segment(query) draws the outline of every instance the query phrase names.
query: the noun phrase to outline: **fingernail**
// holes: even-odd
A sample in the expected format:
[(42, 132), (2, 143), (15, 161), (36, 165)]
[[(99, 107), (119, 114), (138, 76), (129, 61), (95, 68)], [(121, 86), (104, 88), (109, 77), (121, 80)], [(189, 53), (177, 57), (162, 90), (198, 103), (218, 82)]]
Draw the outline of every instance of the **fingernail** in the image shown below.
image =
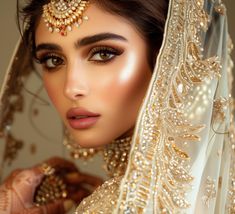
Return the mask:
[(65, 212), (69, 211), (74, 205), (74, 202), (71, 200), (68, 200), (64, 201), (64, 208)]

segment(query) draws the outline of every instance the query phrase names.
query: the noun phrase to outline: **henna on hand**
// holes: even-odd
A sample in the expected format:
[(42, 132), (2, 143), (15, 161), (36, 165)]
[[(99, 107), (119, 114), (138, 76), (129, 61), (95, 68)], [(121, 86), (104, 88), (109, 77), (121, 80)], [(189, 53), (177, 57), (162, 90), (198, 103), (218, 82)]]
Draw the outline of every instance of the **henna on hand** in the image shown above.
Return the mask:
[[(42, 182), (42, 180), (45, 175), (41, 164), (35, 167), (30, 169), (22, 170), (16, 170), (12, 172), (10, 176), (6, 179), (0, 187), (0, 213), (3, 214), (61, 214), (65, 213), (65, 209), (69, 209), (69, 206), (65, 206), (64, 200), (58, 200), (52, 203), (48, 202), (48, 204), (37, 206), (34, 204), (35, 191)], [(50, 166), (55, 169), (56, 173), (65, 181), (68, 189), (68, 197), (65, 199), (71, 199), (79, 204), (82, 199), (90, 194), (97, 186), (101, 185), (103, 181), (100, 178), (79, 172), (79, 171), (73, 163), (67, 160), (58, 157), (54, 157), (49, 159), (44, 162)], [(67, 200), (67, 202), (71, 202), (71, 200)], [(89, 186), (91, 188), (86, 188)]]
[(35, 189), (41, 181), (43, 175), (41, 171), (37, 168), (25, 170), (17, 170), (12, 173), (11, 174), (0, 187), (0, 199), (1, 197), (0, 206), (0, 213), (3, 214), (63, 214), (64, 212), (63, 202), (60, 201), (50, 204), (44, 206), (36, 207), (33, 202), (34, 194)]

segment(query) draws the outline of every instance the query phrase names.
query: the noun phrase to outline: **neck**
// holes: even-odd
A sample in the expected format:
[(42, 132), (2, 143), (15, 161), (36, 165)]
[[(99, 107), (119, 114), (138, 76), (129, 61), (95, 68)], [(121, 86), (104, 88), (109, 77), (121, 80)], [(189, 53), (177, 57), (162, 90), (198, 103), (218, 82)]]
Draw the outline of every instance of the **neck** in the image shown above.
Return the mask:
[(134, 130), (134, 127), (132, 127), (132, 128), (128, 130), (120, 136), (113, 141), (118, 141), (124, 139), (131, 138), (133, 134)]

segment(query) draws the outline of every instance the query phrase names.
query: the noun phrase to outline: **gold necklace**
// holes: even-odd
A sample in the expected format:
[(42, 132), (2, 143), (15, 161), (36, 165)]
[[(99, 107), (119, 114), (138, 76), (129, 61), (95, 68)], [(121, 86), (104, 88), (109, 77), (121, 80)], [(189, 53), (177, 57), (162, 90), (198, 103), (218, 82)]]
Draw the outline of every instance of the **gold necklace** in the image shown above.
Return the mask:
[(112, 143), (105, 146), (105, 148), (103, 151), (103, 155), (105, 163), (105, 169), (109, 176), (114, 177), (119, 176), (124, 174), (128, 161), (128, 157), (130, 149), (131, 143), (131, 137), (127, 137), (125, 138), (124, 138), (112, 141)]

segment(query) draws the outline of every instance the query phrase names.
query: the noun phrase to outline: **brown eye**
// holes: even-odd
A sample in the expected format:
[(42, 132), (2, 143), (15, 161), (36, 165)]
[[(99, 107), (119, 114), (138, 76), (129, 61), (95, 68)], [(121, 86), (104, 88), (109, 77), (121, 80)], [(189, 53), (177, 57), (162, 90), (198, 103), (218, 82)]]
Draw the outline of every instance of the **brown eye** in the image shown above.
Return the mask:
[(57, 68), (62, 65), (64, 64), (64, 59), (61, 57), (57, 55), (51, 54), (46, 54), (46, 55), (41, 57), (41, 58), (35, 60), (40, 64), (42, 64), (45, 69), (48, 70)]
[(104, 63), (109, 61), (113, 59), (117, 56), (121, 54), (122, 52), (122, 51), (114, 49), (115, 48), (108, 47), (104, 47), (100, 46), (102, 47), (96, 47), (91, 50), (90, 53), (89, 61), (100, 62), (100, 63), (104, 62)]
[(44, 61), (44, 65), (48, 68), (51, 69), (49, 68), (54, 68), (63, 64), (63, 60), (61, 58), (53, 56), (54, 57), (49, 57)]
[(105, 51), (104, 51), (100, 53), (100, 57), (102, 60), (106, 60), (111, 58), (111, 57), (114, 55)]
[(93, 55), (90, 59), (90, 60), (99, 61), (106, 61), (111, 59), (115, 56), (114, 54), (109, 52), (109, 51), (102, 50), (101, 52), (100, 50), (100, 52)]

